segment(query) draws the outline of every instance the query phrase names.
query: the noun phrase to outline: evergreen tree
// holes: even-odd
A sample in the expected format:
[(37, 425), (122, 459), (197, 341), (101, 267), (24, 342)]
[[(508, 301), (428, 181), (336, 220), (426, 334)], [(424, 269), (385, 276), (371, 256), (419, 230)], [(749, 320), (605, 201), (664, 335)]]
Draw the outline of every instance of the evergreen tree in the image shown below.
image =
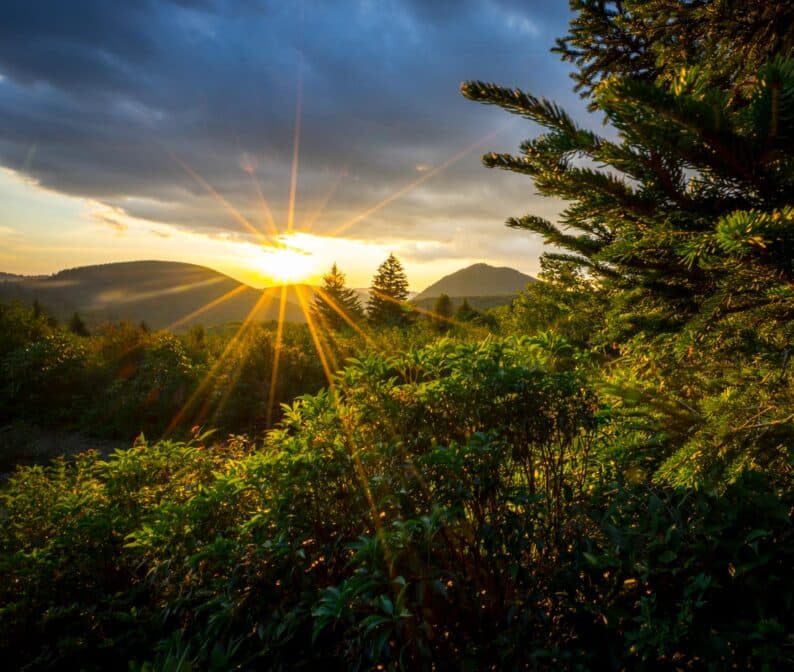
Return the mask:
[(339, 312), (343, 313), (349, 320), (356, 322), (363, 318), (363, 311), (355, 291), (345, 286), (345, 276), (334, 263), (330, 272), (323, 277), (323, 285), (321, 291), (316, 293), (313, 300), (312, 311), (314, 317), (329, 328), (339, 331), (349, 326), (348, 321)]
[[(615, 143), (580, 127), (558, 106), (519, 91), (477, 82), (464, 84), (464, 94), (474, 100), (499, 105), (544, 125), (550, 132), (522, 144), (523, 155), (487, 154), (483, 161), (490, 167), (500, 167), (532, 176), (540, 193), (562, 197), (571, 203), (561, 217), (561, 226), (531, 215), (508, 220), (509, 226), (540, 233), (547, 242), (569, 251), (547, 256), (576, 263), (621, 292), (623, 324), (627, 331), (680, 330), (697, 315), (711, 320), (772, 301), (788, 312), (794, 242), (794, 209), (790, 204), (794, 178), (794, 134), (789, 130), (794, 114), (794, 61), (778, 60), (766, 66), (736, 100), (703, 82), (697, 69), (688, 70), (672, 88), (626, 79), (613, 79), (601, 85), (597, 101), (621, 136)], [(601, 171), (570, 160), (579, 155), (607, 168)]]
[(453, 313), (453, 305), (450, 297), (446, 294), (441, 294), (437, 300), (434, 309), (433, 321), (436, 329), (441, 333), (448, 331), (451, 326), (451, 320)]
[[(466, 82), (461, 89), (469, 99), (499, 106), (538, 123), (547, 132), (521, 144), (521, 156), (489, 153), (483, 163), (531, 176), (539, 192), (569, 202), (557, 225), (533, 214), (509, 219), (507, 225), (534, 232), (563, 251), (544, 256), (584, 270), (601, 296), (608, 297), (601, 334), (594, 339), (621, 352), (623, 365), (633, 367), (624, 378), (637, 388), (624, 398), (645, 399), (644, 414), (651, 424), (637, 442), (649, 446), (660, 440), (670, 456), (657, 472), (679, 483), (722, 472), (736, 474), (749, 465), (782, 464), (789, 458), (781, 446), (794, 444), (794, 423), (789, 412), (794, 400), (792, 385), (775, 375), (794, 336), (794, 99), (794, 61), (776, 57), (737, 87), (726, 83), (715, 60), (677, 71), (676, 76), (638, 78), (600, 70), (592, 80), (594, 103), (617, 133), (612, 141), (578, 125), (559, 106), (518, 90), (479, 82)], [(748, 376), (764, 370), (757, 387), (748, 386)], [(607, 34), (592, 34), (593, 43), (609, 38)], [(726, 394), (737, 401), (727, 412)], [(684, 38), (680, 34), (665, 37), (666, 43)], [(753, 45), (737, 46), (738, 54)]]
[(467, 322), (474, 321), (478, 317), (479, 313), (473, 308), (471, 306), (465, 297), (456, 312), (456, 318), (462, 322)]
[(34, 320), (44, 320), (50, 328), (56, 328), (58, 325), (58, 320), (49, 313), (41, 304), (38, 299), (34, 299), (32, 306), (32, 311)]
[(84, 322), (78, 312), (74, 312), (68, 323), (68, 330), (74, 334), (83, 337), (88, 337), (90, 334)]
[(408, 281), (401, 262), (391, 253), (388, 258), (381, 264), (373, 278), (368, 305), (368, 316), (373, 325), (384, 326), (405, 326), (409, 320), (408, 314), (409, 308), (405, 303), (408, 296)]

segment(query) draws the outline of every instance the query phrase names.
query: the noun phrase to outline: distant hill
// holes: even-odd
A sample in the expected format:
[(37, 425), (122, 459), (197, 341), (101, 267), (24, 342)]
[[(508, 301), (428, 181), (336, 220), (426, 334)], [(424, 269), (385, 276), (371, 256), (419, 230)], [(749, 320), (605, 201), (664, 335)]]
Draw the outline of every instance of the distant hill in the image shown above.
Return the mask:
[(478, 263), (455, 272), (442, 278), (428, 287), (417, 295), (413, 300), (418, 305), (423, 305), (427, 300), (436, 298), (444, 294), (451, 297), (468, 298), (470, 303), (474, 306), (474, 297), (488, 297), (493, 305), (498, 305), (509, 302), (505, 300), (494, 302), (495, 297), (514, 297), (530, 283), (535, 282), (534, 278), (511, 268), (505, 267), (496, 267), (483, 263)]
[[(65, 321), (77, 310), (90, 327), (105, 321), (144, 321), (153, 329), (169, 327), (179, 331), (196, 324), (208, 326), (243, 320), (258, 304), (253, 319), (260, 321), (278, 319), (280, 288), (258, 290), (209, 268), (187, 263), (155, 261), (137, 261), (90, 266), (65, 270), (50, 276), (25, 277), (0, 274), (0, 302), (15, 299), (30, 304), (35, 299), (57, 319)], [(285, 316), (287, 321), (306, 322), (295, 289), (288, 286)]]

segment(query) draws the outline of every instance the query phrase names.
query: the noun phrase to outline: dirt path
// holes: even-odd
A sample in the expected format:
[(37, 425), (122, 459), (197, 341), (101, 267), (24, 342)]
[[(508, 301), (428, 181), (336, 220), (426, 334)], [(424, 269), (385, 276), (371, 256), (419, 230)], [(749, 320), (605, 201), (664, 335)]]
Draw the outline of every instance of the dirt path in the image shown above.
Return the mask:
[(56, 456), (71, 456), (93, 448), (106, 456), (118, 448), (129, 447), (130, 442), (125, 440), (110, 440), (87, 437), (79, 433), (49, 430), (25, 424), (16, 423), (0, 427), (0, 483), (6, 481), (17, 465), (45, 464)]

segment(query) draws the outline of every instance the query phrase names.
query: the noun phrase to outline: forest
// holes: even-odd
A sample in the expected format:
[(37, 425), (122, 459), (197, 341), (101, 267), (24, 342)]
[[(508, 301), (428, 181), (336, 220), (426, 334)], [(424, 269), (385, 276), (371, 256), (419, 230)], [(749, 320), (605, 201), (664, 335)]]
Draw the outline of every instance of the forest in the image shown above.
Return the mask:
[[(476, 80), (460, 85), (464, 98), (524, 118), (530, 136), (514, 154), (486, 152), (483, 166), (524, 174), (528, 189), (566, 202), (558, 222), (519, 212), (506, 224), (545, 240), (541, 274), (511, 304), (480, 312), (441, 296), (432, 311), (409, 303), (405, 272), (393, 254), (378, 269), (365, 307), (345, 285), (344, 260), (330, 270), (307, 309), (308, 324), (245, 323), (173, 333), (122, 322), (88, 330), (79, 317), (58, 325), (40, 305), (0, 304), (0, 424), (15, 430), (0, 440), (0, 651), (7, 669), (165, 670), (769, 670), (794, 669), (794, 363), (794, 6), (774, 1), (572, 0), (573, 20), (553, 51), (573, 66), (577, 90), (604, 123), (603, 135), (582, 127), (559, 105), (531, 93)], [(53, 457), (29, 455), (23, 436), (35, 430), (79, 432), (116, 447)]]

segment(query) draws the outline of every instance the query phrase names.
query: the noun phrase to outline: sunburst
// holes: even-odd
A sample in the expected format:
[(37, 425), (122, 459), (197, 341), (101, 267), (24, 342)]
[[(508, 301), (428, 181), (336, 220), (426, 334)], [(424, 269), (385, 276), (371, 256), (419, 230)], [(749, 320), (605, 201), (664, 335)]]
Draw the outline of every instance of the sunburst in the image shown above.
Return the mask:
[[(302, 82), (299, 69), (289, 187), (288, 211), (281, 230), (263, 193), (253, 161), (246, 161), (243, 169), (250, 177), (262, 214), (260, 226), (256, 226), (194, 169), (170, 151), (171, 156), (199, 186), (207, 192), (226, 214), (248, 234), (253, 235), (259, 244), (254, 253), (244, 261), (272, 284), (281, 285), (271, 376), (263, 393), (268, 396), (266, 426), (271, 427), (277, 399), (277, 390), (288, 293), (286, 286), (315, 277), (320, 272), (314, 255), (300, 247), (299, 234), (294, 233), (297, 207), (298, 176), (301, 130)], [(268, 299), (266, 291), (243, 322), (194, 393), (169, 424), (169, 431), (185, 423), (198, 401), (222, 372), (229, 388), (222, 392), (221, 403), (228, 397), (238, 378), (237, 371), (227, 371), (236, 349), (247, 346), (253, 323), (263, 312)], [(460, 149), (440, 164), (402, 185), (384, 198), (342, 223), (331, 235), (337, 236), (409, 193), (448, 168), (503, 130), (501, 128)], [(334, 338), (334, 332), (315, 318), (310, 306), (310, 298), (300, 286), (296, 286), (295, 292), (330, 390), (334, 394), (334, 373), (336, 365), (330, 343)], [(366, 329), (365, 324), (359, 324), (320, 289), (318, 295), (371, 347), (379, 349), (377, 337)], [(321, 217), (347, 172), (344, 168), (337, 176), (333, 184), (303, 221), (302, 230), (308, 232)], [(175, 321), (171, 326), (183, 324), (237, 295), (240, 290), (233, 290)], [(430, 317), (455, 323), (451, 318), (438, 315), (433, 311), (414, 307), (417, 311)], [(207, 409), (203, 407), (195, 417), (199, 421), (206, 417)]]

